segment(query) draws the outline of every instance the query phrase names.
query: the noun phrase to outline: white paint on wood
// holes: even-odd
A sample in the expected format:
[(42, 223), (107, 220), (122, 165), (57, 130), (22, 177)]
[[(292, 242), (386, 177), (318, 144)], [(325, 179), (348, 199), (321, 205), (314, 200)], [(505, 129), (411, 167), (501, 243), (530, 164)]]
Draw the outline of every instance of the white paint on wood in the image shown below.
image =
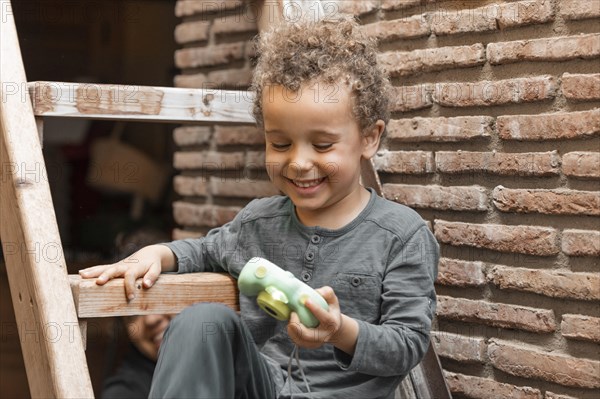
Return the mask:
[(255, 122), (251, 114), (253, 98), (253, 92), (228, 90), (161, 87), (58, 82), (30, 82), (28, 86), (32, 101), (35, 116), (56, 116), (82, 118), (176, 123), (197, 122), (222, 122), (251, 123)]

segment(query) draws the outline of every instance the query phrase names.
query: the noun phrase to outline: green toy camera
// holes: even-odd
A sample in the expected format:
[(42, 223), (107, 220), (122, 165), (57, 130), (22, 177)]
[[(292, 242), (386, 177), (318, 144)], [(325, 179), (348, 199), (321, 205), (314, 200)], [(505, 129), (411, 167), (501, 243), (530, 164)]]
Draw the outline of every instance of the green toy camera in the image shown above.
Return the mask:
[(289, 271), (285, 271), (266, 259), (258, 257), (254, 257), (248, 261), (241, 271), (238, 280), (238, 286), (241, 293), (248, 296), (257, 296), (257, 302), (260, 308), (273, 317), (279, 320), (288, 320), (292, 311), (297, 313), (302, 324), (310, 328), (318, 326), (319, 322), (303, 303), (308, 299), (327, 310), (329, 309), (327, 302), (313, 289), (299, 280)]

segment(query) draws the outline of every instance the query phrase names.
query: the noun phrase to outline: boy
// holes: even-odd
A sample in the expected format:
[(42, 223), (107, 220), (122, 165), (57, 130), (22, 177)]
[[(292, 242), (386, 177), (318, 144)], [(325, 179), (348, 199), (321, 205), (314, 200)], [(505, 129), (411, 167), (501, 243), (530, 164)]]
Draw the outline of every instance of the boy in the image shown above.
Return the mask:
[[(162, 271), (194, 272), (199, 271), (228, 272), (236, 278), (247, 260), (257, 255), (268, 259), (316, 289), (330, 305), (327, 312), (307, 301), (306, 305), (321, 323), (315, 330), (302, 326), (294, 313), (288, 323), (276, 321), (257, 307), (254, 298), (240, 297), (240, 316), (221, 305), (205, 304), (191, 306), (174, 319), (165, 334), (153, 380), (151, 396), (181, 397), (318, 398), (393, 398), (396, 385), (419, 362), (426, 350), (436, 302), (433, 284), (437, 273), (438, 245), (422, 219), (411, 209), (385, 200), (359, 184), (361, 158), (371, 158), (377, 150), (387, 119), (389, 83), (377, 65), (375, 45), (361, 34), (358, 25), (348, 16), (316, 22), (306, 22), (284, 25), (260, 39), (253, 85), (256, 94), (254, 114), (258, 124), (265, 129), (267, 170), (270, 178), (284, 195), (252, 201), (229, 223), (208, 233), (206, 237), (146, 247), (127, 260), (111, 265), (99, 266), (82, 271), (83, 277), (98, 277), (98, 285), (113, 277), (125, 276), (127, 295), (132, 295), (135, 278), (144, 277), (144, 286), (149, 289)], [(301, 367), (291, 370), (291, 357), (294, 353)]]

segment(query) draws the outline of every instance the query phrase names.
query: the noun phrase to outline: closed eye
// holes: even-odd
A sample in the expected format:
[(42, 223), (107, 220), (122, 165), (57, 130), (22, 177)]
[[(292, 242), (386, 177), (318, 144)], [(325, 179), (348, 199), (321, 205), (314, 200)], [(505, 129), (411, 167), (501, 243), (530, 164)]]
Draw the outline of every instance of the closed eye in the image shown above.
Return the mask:
[(333, 144), (329, 143), (330, 144), (313, 144), (314, 147), (318, 150), (326, 150), (332, 147)]
[(291, 145), (289, 144), (283, 144), (275, 143), (271, 143), (271, 145), (274, 149), (278, 150), (282, 150), (287, 148)]

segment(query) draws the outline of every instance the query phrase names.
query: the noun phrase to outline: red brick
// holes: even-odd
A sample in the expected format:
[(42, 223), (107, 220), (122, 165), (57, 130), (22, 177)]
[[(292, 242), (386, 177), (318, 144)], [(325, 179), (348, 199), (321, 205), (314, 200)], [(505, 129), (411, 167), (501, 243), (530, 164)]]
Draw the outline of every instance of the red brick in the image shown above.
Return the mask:
[(199, 73), (180, 75), (176, 75), (174, 79), (175, 86), (180, 87), (185, 87), (203, 89), (230, 89), (243, 91), (239, 95), (246, 95), (244, 91), (249, 86), (252, 80), (252, 71), (248, 68), (244, 68), (217, 70), (207, 73), (209, 74)]
[(438, 296), (437, 316), (441, 318), (466, 322), (473, 322), (498, 327), (524, 330), (539, 333), (546, 333), (556, 331), (556, 324), (553, 312), (549, 310), (497, 303), (444, 296)]
[(180, 17), (189, 16), (197, 14), (214, 13), (221, 13), (239, 8), (246, 3), (242, 0), (221, 0), (209, 1), (187, 0), (177, 0), (175, 7), (175, 16)]
[(545, 394), (544, 399), (577, 399), (577, 398), (570, 396), (560, 394), (556, 394), (549, 391), (546, 391)]
[(406, 76), (424, 72), (429, 72), (455, 68), (461, 68), (482, 65), (485, 63), (485, 51), (483, 45), (479, 43), (469, 46), (445, 47), (426, 49), (421, 49), (408, 52), (391, 52), (383, 53), (378, 56), (380, 64), (386, 69), (391, 76)]
[(220, 126), (215, 126), (214, 141), (218, 146), (229, 145), (263, 145), (265, 142), (264, 133), (255, 127), (250, 125), (240, 126), (226, 126), (218, 125)]
[(210, 127), (206, 126), (186, 126), (182, 127), (174, 128), (173, 134), (174, 142), (179, 146), (204, 145), (209, 143), (211, 138), (211, 132)]
[(384, 184), (383, 189), (385, 197), (410, 207), (443, 210), (466, 211), (477, 211), (482, 212), (487, 210), (487, 206), (488, 200), (485, 188), (478, 186), (473, 186), (461, 187), (453, 186), (449, 187), (437, 185), (420, 185), (398, 184)]
[(563, 173), (568, 176), (582, 178), (600, 178), (600, 153), (596, 152), (569, 152), (563, 156), (562, 161)]
[(494, 266), (489, 272), (487, 277), (490, 282), (502, 289), (532, 292), (541, 295), (558, 298), (563, 298), (579, 300), (596, 300), (600, 299), (600, 276), (592, 273), (576, 273), (564, 271), (553, 271), (534, 269), (517, 268), (502, 266)]
[(600, 388), (600, 362), (591, 360), (552, 353), (515, 345), (495, 339), (491, 339), (488, 348), (488, 355), (494, 367), (505, 372), (519, 377), (539, 379), (566, 386), (581, 388)]
[(433, 104), (431, 97), (431, 93), (433, 90), (433, 84), (421, 84), (423, 85), (394, 87), (390, 107), (390, 112), (404, 112), (422, 109), (431, 107)]
[(210, 191), (213, 196), (218, 196), (240, 198), (249, 198), (251, 199), (276, 195), (280, 192), (270, 181), (263, 181), (253, 180), (249, 178), (231, 179), (224, 179), (211, 177), (209, 183)]
[(447, 151), (439, 151), (435, 153), (436, 161), (436, 169), (442, 173), (466, 173), (483, 172), (501, 175), (542, 176), (557, 175), (559, 172), (560, 158), (556, 151), (541, 153), (513, 153), (491, 152)]
[(564, 73), (561, 79), (562, 83), (561, 87), (564, 95), (567, 99), (581, 101), (596, 100), (600, 99), (600, 74), (576, 74)]
[(486, 284), (486, 278), (483, 272), (483, 263), (479, 261), (467, 261), (445, 258), (441, 258), (439, 262), (436, 283), (449, 286), (468, 287), (480, 287)]
[(193, 151), (188, 151), (184, 152), (175, 152), (174, 157), (174, 167), (177, 169), (197, 169), (216, 170), (239, 169), (244, 167), (244, 153), (240, 152), (235, 152), (229, 153), (210, 151), (203, 151), (199, 152)]
[(240, 69), (229, 69), (212, 71), (207, 74), (201, 73), (194, 74), (176, 75), (174, 79), (175, 86), (180, 87), (196, 88), (215, 89), (233, 88), (235, 90), (245, 90), (250, 85), (252, 77), (252, 71), (247, 68), (242, 68)]
[(183, 226), (191, 226), (218, 227), (232, 220), (241, 208), (237, 207), (231, 207), (212, 205), (187, 203), (182, 201), (175, 201), (173, 204), (173, 215), (176, 223)]
[(381, 0), (381, 8), (387, 11), (391, 10), (395, 10), (407, 8), (419, 5), (424, 1), (422, 0)]
[(362, 26), (362, 30), (366, 35), (377, 39), (382, 42), (423, 37), (429, 35), (431, 31), (428, 23), (423, 16), (417, 15), (412, 17), (395, 20), (377, 22)]
[(386, 150), (378, 151), (373, 160), (376, 168), (379, 172), (403, 174), (425, 174), (434, 172), (434, 161), (433, 152), (417, 151), (397, 151), (391, 152)]
[(460, 394), (469, 398), (480, 399), (542, 399), (542, 393), (537, 389), (529, 387), (523, 387), (495, 381), (491, 379), (454, 373), (448, 371), (444, 371), (445, 378), (448, 386), (453, 394)]
[(239, 33), (258, 33), (257, 21), (255, 17), (250, 17), (246, 14), (239, 14), (235, 15), (230, 15), (216, 18), (213, 23), (212, 32), (216, 35)]
[(244, 55), (244, 48), (246, 43), (241, 42), (232, 43), (199, 47), (187, 48), (176, 50), (175, 55), (175, 61), (176, 67), (181, 69), (213, 66), (222, 64), (226, 64), (232, 61), (243, 59)]
[(490, 43), (487, 47), (487, 57), (489, 62), (493, 65), (527, 61), (560, 61), (580, 58), (583, 59), (590, 59), (600, 56), (600, 34), (586, 34), (588, 35), (570, 36), (538, 39), (508, 42)]
[(196, 88), (203, 88), (208, 80), (207, 75), (203, 73), (197, 73), (193, 74), (179, 74), (174, 77), (174, 83), (175, 87)]
[(570, 314), (565, 314), (562, 316), (561, 327), (561, 334), (565, 337), (572, 339), (583, 340), (587, 340), (600, 343), (600, 318), (582, 315)]
[(246, 156), (246, 167), (249, 169), (265, 169), (266, 166), (265, 155), (264, 151), (247, 151)]
[(496, 124), (499, 136), (503, 139), (508, 140), (530, 140), (537, 141), (571, 139), (582, 138), (600, 133), (600, 108), (595, 110), (566, 113), (554, 113), (548, 114), (526, 115), (501, 116), (497, 118)]
[(494, 224), (474, 224), (458, 222), (450, 222), (436, 219), (434, 229), (436, 238), (441, 242), (452, 245), (461, 245), (487, 249), (504, 252), (510, 252), (543, 256), (556, 255), (559, 251), (557, 243), (557, 231), (553, 228), (521, 225), (513, 226)]
[(175, 33), (175, 40), (178, 44), (182, 44), (199, 41), (207, 41), (209, 38), (209, 32), (210, 22), (206, 21), (194, 21), (192, 22), (185, 22), (176, 26)]
[(562, 0), (558, 3), (560, 8), (560, 15), (564, 18), (568, 20), (576, 20), (583, 19), (600, 17), (600, 3), (596, 1), (584, 0)]
[(579, 230), (569, 229), (563, 231), (562, 240), (562, 252), (570, 256), (600, 256), (600, 231), (586, 230)]
[(174, 191), (178, 194), (182, 196), (206, 196), (208, 193), (208, 187), (206, 179), (202, 177), (196, 177), (177, 175), (174, 179)]
[(437, 353), (441, 357), (446, 358), (461, 362), (470, 363), (484, 363), (487, 346), (483, 338), (469, 337), (441, 331), (431, 331), (431, 339)]
[(501, 211), (505, 212), (528, 213), (537, 213), (559, 215), (587, 215), (596, 216), (600, 215), (600, 192), (580, 191), (560, 188), (551, 190), (541, 189), (509, 189), (502, 186), (497, 186), (493, 191), (492, 196), (495, 207)]
[(172, 240), (179, 240), (191, 238), (199, 238), (203, 236), (202, 232), (187, 230), (180, 229), (178, 228), (174, 228), (172, 234)]
[(428, 14), (428, 18), (431, 26), (431, 30), (438, 36), (465, 33), (471, 33), (491, 31), (498, 29), (494, 13), (488, 15), (486, 6), (480, 8), (468, 8), (461, 10), (448, 10), (442, 9)]
[[(370, 13), (375, 11), (379, 8), (380, 0), (363, 0), (359, 1), (347, 0), (337, 0), (336, 4), (337, 6), (335, 9), (336, 12), (344, 13), (356, 15), (361, 15)], [(326, 13), (330, 13), (334, 11), (334, 9), (329, 9), (327, 6), (328, 1), (324, 0), (322, 3)]]
[(390, 120), (387, 127), (387, 134), (390, 139), (409, 142), (432, 141), (439, 141), (450, 142), (489, 137), (492, 131), (493, 118), (484, 116), (468, 116), (449, 118), (444, 117), (434, 118), (423, 118), (419, 117), (408, 119)]
[(498, 25), (500, 29), (504, 29), (509, 28), (528, 25), (545, 23), (554, 20), (554, 15), (551, 0), (533, 0), (531, 1), (522, 1), (513, 3), (503, 4), (499, 7), (497, 18)]
[(250, 85), (252, 78), (252, 71), (247, 68), (242, 68), (240, 69), (234, 69), (218, 70), (208, 73), (205, 84), (204, 82), (205, 87), (221, 88), (221, 86), (228, 86), (233, 88), (236, 90), (245, 90)]
[(492, 81), (466, 82), (440, 83), (436, 85), (433, 95), (433, 101), (438, 104), (448, 107), (461, 107), (490, 106), (514, 103), (533, 102), (546, 100), (555, 97), (555, 93), (557, 88), (556, 79), (549, 75), (526, 78), (520, 78)]

